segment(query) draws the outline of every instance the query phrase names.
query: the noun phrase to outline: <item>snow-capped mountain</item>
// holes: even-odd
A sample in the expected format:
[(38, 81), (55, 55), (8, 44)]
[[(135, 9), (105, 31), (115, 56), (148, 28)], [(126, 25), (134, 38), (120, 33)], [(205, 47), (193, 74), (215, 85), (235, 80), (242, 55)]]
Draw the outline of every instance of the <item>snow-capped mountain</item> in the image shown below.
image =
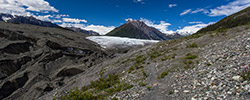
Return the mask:
[(6, 14), (0, 14), (0, 21), (9, 22), (9, 23), (26, 24), (36, 25), (46, 27), (60, 27), (56, 24), (53, 24), (53, 23), (40, 20), (35, 18), (31, 16), (21, 16)]

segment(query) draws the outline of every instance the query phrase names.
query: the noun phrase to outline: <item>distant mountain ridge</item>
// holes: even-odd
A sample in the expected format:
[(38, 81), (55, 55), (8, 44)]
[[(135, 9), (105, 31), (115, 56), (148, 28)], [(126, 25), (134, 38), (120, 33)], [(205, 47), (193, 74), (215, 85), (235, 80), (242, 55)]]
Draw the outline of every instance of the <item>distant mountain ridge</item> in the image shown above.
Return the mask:
[(173, 39), (172, 37), (168, 36), (167, 35), (162, 33), (158, 30), (152, 27), (147, 26), (143, 21), (135, 20), (132, 21), (130, 20), (128, 21), (124, 24), (121, 26), (116, 28), (107, 34), (105, 35), (110, 36), (115, 36), (124, 37), (140, 39), (157, 40), (166, 40)]
[(15, 16), (8, 14), (0, 14), (0, 21), (3, 21), (11, 23), (22, 24), (20, 23), (24, 24), (28, 24), (41, 26), (46, 27), (61, 27), (56, 24), (53, 24), (53, 23), (40, 20), (35, 18), (31, 16), (19, 16), (15, 15)]
[(210, 31), (225, 31), (223, 30), (235, 27), (242, 25), (250, 24), (250, 7), (249, 7), (245, 9), (236, 13), (231, 15), (224, 18), (218, 22), (214, 24), (208, 26), (198, 31), (197, 33), (204, 33)]
[(99, 36), (100, 34), (94, 31), (90, 30), (85, 30), (80, 28), (72, 27), (67, 27), (65, 28), (70, 29), (74, 31), (84, 33), (88, 35), (90, 35)]

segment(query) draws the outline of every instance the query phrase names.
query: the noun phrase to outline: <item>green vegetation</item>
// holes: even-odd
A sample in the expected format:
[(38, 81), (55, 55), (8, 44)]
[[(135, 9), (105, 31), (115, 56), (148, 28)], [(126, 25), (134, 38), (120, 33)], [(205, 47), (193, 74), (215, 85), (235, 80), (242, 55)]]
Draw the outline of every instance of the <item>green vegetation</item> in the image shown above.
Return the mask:
[(224, 28), (218, 28), (214, 31), (217, 33), (226, 32), (228, 30)]
[(198, 57), (195, 55), (193, 55), (189, 53), (187, 54), (186, 55), (185, 59), (194, 59)]
[(158, 77), (159, 79), (163, 78), (169, 74), (169, 73), (178, 71), (179, 69), (176, 67), (173, 67), (166, 69), (166, 71), (162, 72)]
[(137, 57), (136, 55), (135, 63), (138, 64), (144, 64), (146, 59), (147, 58), (142, 55), (138, 55)]
[(199, 46), (195, 43), (191, 43), (193, 44), (188, 44), (187, 43), (186, 48), (197, 48)]
[(150, 91), (152, 87), (150, 86), (145, 87)]
[(147, 73), (143, 70), (142, 69), (142, 73), (144, 77), (148, 77)]
[(167, 56), (164, 56), (161, 60), (161, 61), (165, 61), (172, 58), (169, 57)]
[(129, 85), (129, 84), (125, 82), (121, 82), (118, 75), (109, 75), (106, 79), (102, 78), (99, 79), (95, 81), (91, 81), (91, 84), (88, 86), (81, 87), (83, 88), (81, 89), (75, 88), (69, 91), (69, 93), (63, 94), (59, 97), (56, 97), (52, 100), (90, 100), (105, 99), (110, 95), (111, 95), (117, 92), (122, 91), (129, 89), (133, 87), (133, 85)]
[(119, 99), (115, 97), (110, 100), (119, 100)]
[(206, 66), (211, 66), (211, 64), (209, 63), (207, 63)]
[(168, 74), (167, 70), (166, 72), (162, 72), (158, 78), (164, 78), (167, 74), (168, 76)]
[(169, 95), (171, 95), (175, 93), (173, 91), (169, 91), (168, 94)]
[(134, 65), (129, 68), (129, 73), (136, 69), (140, 69), (144, 67), (144, 66), (141, 65), (144, 64), (145, 64), (146, 57), (145, 57), (142, 55), (138, 55), (138, 57), (137, 55), (135, 59), (132, 59), (133, 62), (134, 60)]
[(174, 59), (177, 55), (175, 52), (172, 56), (172, 59)]
[(156, 58), (160, 56), (161, 54), (159, 52), (155, 51), (150, 54), (149, 55), (151, 60)]
[(250, 63), (249, 65), (244, 67), (244, 66), (241, 67), (240, 65), (238, 69), (239, 74), (243, 79), (244, 80), (250, 80)]
[(139, 85), (142, 86), (146, 86), (147, 84), (143, 82), (140, 82)]

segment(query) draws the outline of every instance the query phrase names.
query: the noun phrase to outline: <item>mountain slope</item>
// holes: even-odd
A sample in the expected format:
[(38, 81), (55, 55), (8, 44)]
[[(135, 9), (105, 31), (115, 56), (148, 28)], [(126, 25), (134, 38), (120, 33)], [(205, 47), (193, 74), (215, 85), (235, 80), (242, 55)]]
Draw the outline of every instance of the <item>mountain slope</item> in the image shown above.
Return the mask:
[(197, 33), (202, 33), (210, 31), (222, 31), (226, 29), (232, 28), (237, 26), (249, 24), (250, 22), (250, 7), (249, 7), (245, 9), (237, 13), (236, 13), (224, 18), (218, 22), (214, 24), (208, 26), (198, 31)]
[(24, 24), (28, 24), (41, 26), (46, 27), (59, 27), (59, 26), (50, 22), (42, 21), (33, 17), (23, 16), (16, 16), (18, 15), (14, 16), (9, 14), (0, 14), (0, 21), (3, 21), (11, 23), (22, 24), (20, 23)]
[(169, 37), (162, 33), (158, 30), (152, 27), (147, 26), (146, 24), (141, 21), (137, 20), (133, 20), (135, 21), (129, 21), (123, 25), (117, 28), (116, 28), (107, 34), (105, 35), (110, 36), (115, 36), (124, 37), (140, 39), (157, 40), (167, 40), (172, 38), (170, 37)]
[[(209, 99), (236, 100), (245, 100), (249, 99), (250, 87), (249, 73), (245, 76), (244, 72), (249, 72), (250, 60), (250, 25), (245, 25), (227, 29), (222, 32), (206, 32), (203, 34), (196, 34), (179, 39), (164, 41), (158, 43), (154, 45), (148, 46), (104, 62), (95, 66), (102, 66), (102, 68), (96, 68), (93, 73), (83, 74), (75, 79), (76, 82), (71, 84), (65, 85), (65, 88), (58, 89), (58, 91), (53, 91), (47, 95), (41, 97), (40, 99), (51, 99), (54, 93), (61, 91), (65, 91), (66, 86), (67, 87), (66, 91), (72, 90), (68, 93), (63, 95), (58, 94), (54, 99), (64, 100), (59, 98), (88, 97), (95, 99), (120, 99), (143, 100), (194, 100), (198, 99), (205, 100)], [(108, 77), (113, 75), (119, 75), (112, 80)], [(87, 77), (92, 79), (91, 82), (84, 81)], [(79, 89), (72, 89), (74, 86), (83, 87)], [(129, 88), (122, 85), (120, 84), (129, 84)], [(76, 95), (81, 92), (83, 94)]]
[(102, 62), (103, 61), (110, 58), (108, 53), (102, 49), (99, 45), (85, 38), (86, 35), (79, 33), (74, 32), (59, 28), (53, 28), (43, 27), (25, 24), (14, 24), (10, 23), (0, 22), (0, 68), (0, 100), (35, 100), (41, 96), (66, 84), (72, 77), (76, 76), (80, 73), (85, 73), (89, 72), (88, 70), (92, 68), (92, 66)]

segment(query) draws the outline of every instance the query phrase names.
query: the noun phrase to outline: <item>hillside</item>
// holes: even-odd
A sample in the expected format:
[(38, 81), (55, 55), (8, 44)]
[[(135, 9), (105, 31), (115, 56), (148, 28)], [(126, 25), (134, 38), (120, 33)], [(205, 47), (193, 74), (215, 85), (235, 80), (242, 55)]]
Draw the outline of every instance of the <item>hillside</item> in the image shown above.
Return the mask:
[(107, 34), (105, 35), (110, 36), (124, 37), (140, 39), (157, 40), (165, 40), (172, 39), (171, 37), (165, 36), (167, 35), (160, 32), (160, 31), (152, 27), (147, 26), (144, 22), (137, 20), (132, 20), (134, 21), (129, 21), (121, 26), (116, 28)]
[[(245, 25), (227, 29), (223, 32), (213, 31), (201, 34), (197, 34), (174, 40), (163, 41), (128, 53), (96, 65), (102, 67), (92, 67), (95, 68), (92, 73), (81, 73), (80, 76), (72, 80), (71, 84), (66, 84), (61, 88), (41, 97), (40, 99), (50, 99), (52, 98), (62, 100), (72, 98), (91, 99), (89, 100), (98, 99), (111, 99), (115, 100), (120, 99), (143, 100), (183, 100), (190, 99), (194, 100), (199, 99), (203, 100), (212, 99), (245, 100), (250, 98), (249, 76), (250, 56), (250, 25)], [(65, 91), (66, 87), (69, 92), (66, 94), (57, 94), (58, 92)], [(91, 80), (88, 81), (84, 80), (87, 78)], [(56, 94), (56, 98), (52, 96)]]
[[(172, 40), (161, 42), (153, 46), (149, 46), (134, 52), (131, 52), (117, 58), (105, 62), (96, 66), (102, 66), (102, 68), (95, 69), (94, 73), (90, 74), (81, 74), (81, 77), (77, 77), (75, 84), (73, 84), (63, 86), (69, 88), (78, 87), (86, 86), (80, 91), (87, 93), (95, 98), (100, 98), (105, 97), (111, 99), (111, 98), (128, 99), (155, 100), (178, 99), (176, 100), (189, 99), (230, 99), (245, 100), (250, 97), (249, 93), (250, 89), (249, 84), (250, 84), (248, 79), (244, 79), (239, 76), (240, 70), (236, 70), (240, 65), (242, 69), (250, 64), (250, 51), (249, 26), (240, 26), (221, 33), (215, 33), (208, 34), (198, 37), (194, 37), (192, 36), (176, 40)], [(106, 78), (114, 73), (120, 77), (116, 79), (123, 84), (127, 84), (131, 87), (120, 90), (120, 87), (109, 87), (101, 89), (96, 88), (92, 89), (94, 84), (103, 84), (96, 80), (100, 77)], [(89, 89), (99, 91), (110, 91), (111, 88), (115, 92), (104, 92), (104, 94), (99, 94), (100, 92), (95, 93), (86, 91)], [(92, 79), (97, 83), (91, 83), (84, 81), (87, 77)], [(51, 97), (56, 91), (55, 90), (47, 96), (43, 96), (42, 99)], [(111, 83), (116, 86), (120, 85), (116, 83)], [(62, 91), (63, 89), (56, 92)]]
[(80, 73), (86, 73), (92, 66), (110, 58), (110, 54), (105, 51), (97, 44), (85, 38), (84, 34), (66, 30), (61, 28), (53, 28), (43, 27), (25, 24), (15, 24), (0, 22), (0, 67), (1, 65), (0, 74), (0, 100), (34, 100), (47, 93), (60, 87), (65, 84), (68, 84), (67, 81), (72, 79), (70, 78)]
[(210, 31), (225, 31), (227, 29), (235, 27), (242, 25), (245, 25), (250, 24), (250, 7), (249, 7), (245, 9), (237, 13), (236, 13), (224, 18), (218, 22), (214, 24), (207, 26), (207, 27), (202, 29), (197, 32), (198, 33), (204, 33)]

